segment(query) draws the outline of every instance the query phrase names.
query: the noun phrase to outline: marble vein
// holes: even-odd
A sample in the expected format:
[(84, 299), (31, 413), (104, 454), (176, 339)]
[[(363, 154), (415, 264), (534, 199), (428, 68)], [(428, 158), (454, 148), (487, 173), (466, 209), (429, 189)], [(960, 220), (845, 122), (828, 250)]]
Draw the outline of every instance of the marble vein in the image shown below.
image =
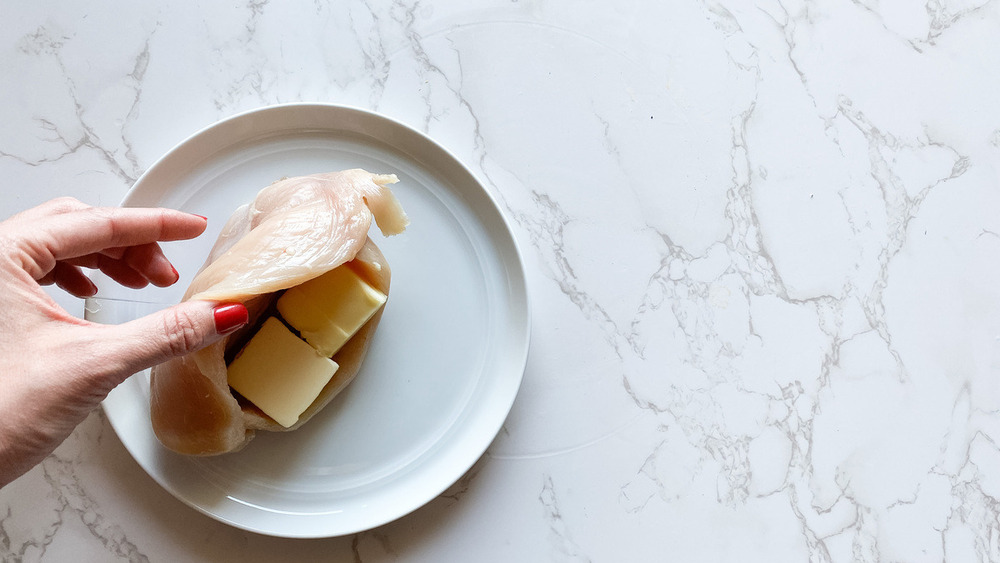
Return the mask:
[(546, 257), (547, 263), (556, 269), (551, 276), (563, 294), (579, 309), (585, 318), (599, 325), (620, 356), (622, 341), (619, 328), (603, 306), (584, 289), (574, 270), (565, 242), (564, 230), (572, 220), (556, 199), (548, 194), (533, 188), (519, 179), (512, 170), (503, 170), (507, 175), (519, 181), (534, 205), (530, 211), (516, 209), (510, 202), (490, 171), (497, 163), (489, 159), (489, 151), (479, 118), (472, 102), (463, 95), (462, 86), (465, 80), (461, 51), (453, 49), (455, 76), (450, 76), (444, 66), (432, 61), (423, 45), (423, 38), (416, 30), (416, 12), (421, 3), (406, 4), (398, 1), (393, 4), (393, 18), (401, 25), (411, 53), (418, 63), (424, 86), (420, 91), (428, 111), (424, 116), (423, 131), (429, 131), (433, 122), (443, 117), (443, 113), (435, 111), (435, 86), (438, 82), (430, 77), (437, 77), (456, 107), (464, 111), (471, 121), (470, 140), (472, 150), (484, 179), (520, 226), (527, 231), (531, 245)]
[(949, 9), (949, 3), (945, 0), (927, 0), (925, 7), (927, 13), (930, 17), (929, 29), (925, 38), (913, 43), (918, 44), (934, 45), (936, 40), (960, 21), (966, 18), (983, 12), (995, 4), (995, 0), (990, 0), (954, 11)]
[(468, 493), (475, 480), (491, 457), (488, 451), (454, 484), (438, 497), (457, 503)]
[[(0, 518), (0, 550), (5, 560), (46, 560), (49, 550), (58, 537), (73, 534), (65, 531), (79, 522), (99, 546), (102, 556), (134, 562), (146, 562), (150, 559), (114, 520), (106, 515), (107, 507), (93, 498), (86, 480), (79, 473), (92, 453), (89, 449), (98, 447), (103, 438), (104, 420), (100, 413), (89, 417), (57, 451), (46, 458), (39, 467), (32, 471), (43, 488), (29, 507), (17, 505), (7, 507), (6, 516)], [(29, 529), (12, 529), (9, 522), (25, 510), (33, 512), (27, 522), (35, 522)]]
[[(900, 324), (900, 308), (914, 270), (956, 241), (932, 247), (959, 228), (981, 248), (1000, 241), (1000, 227), (969, 213), (973, 205), (992, 206), (990, 186), (977, 186), (1000, 148), (1000, 126), (987, 122), (974, 140), (931, 103), (955, 85), (918, 80), (911, 106), (857, 84), (844, 38), (891, 52), (865, 68), (898, 63), (920, 72), (937, 69), (942, 55), (967, 64), (946, 78), (979, 89), (991, 78), (969, 76), (976, 63), (960, 60), (967, 27), (996, 34), (995, 0), (924, 0), (915, 4), (869, 0), (835, 2), (703, 0), (662, 9), (627, 1), (608, 9), (554, 2), (431, 3), (411, 0), (306, 5), (301, 13), (272, 1), (248, 0), (194, 17), (205, 25), (191, 36), (205, 60), (194, 75), (210, 75), (208, 89), (181, 100), (208, 114), (283, 100), (350, 96), (409, 121), (464, 153), (525, 239), (529, 275), (562, 318), (543, 319), (528, 393), (562, 416), (565, 428), (546, 428), (526, 409), (505, 425), (497, 449), (536, 446), (544, 454), (489, 453), (435, 502), (438, 510), (474, 513), (467, 503), (511, 498), (495, 484), (520, 486), (531, 522), (540, 532), (530, 555), (565, 561), (601, 560), (603, 525), (625, 535), (655, 519), (681, 516), (691, 541), (676, 557), (696, 560), (715, 547), (749, 546), (745, 559), (815, 561), (1000, 560), (1000, 484), (993, 475), (1000, 462), (1000, 412), (978, 407), (991, 390), (967, 379), (991, 376), (1000, 360), (976, 356), (946, 374), (932, 373), (912, 353), (914, 328)], [(12, 54), (52, 68), (49, 88), (65, 113), (33, 110), (32, 143), (0, 145), (0, 165), (21, 173), (66, 172), (74, 156), (87, 158), (125, 185), (141, 173), (137, 120), (148, 118), (156, 78), (170, 72), (171, 8), (160, 8), (155, 29), (118, 57), (117, 107), (100, 108), (74, 54), (74, 20), (45, 16), (22, 25)], [(574, 54), (559, 29), (616, 49), (578, 93), (582, 155), (625, 180), (609, 189), (628, 204), (612, 211), (578, 201), (510, 154), (509, 145), (523, 140), (502, 127), (504, 113), (519, 109), (485, 88), (483, 65), (519, 38), (512, 22), (543, 25), (553, 53)], [(0, 509), (0, 551), (9, 559), (55, 557), (61, 536), (93, 543), (109, 559), (146, 560), (186, 552), (151, 553), (87, 482), (83, 455), (68, 449), (47, 460), (34, 476), (47, 508), (27, 534), (17, 504)], [(701, 157), (717, 176), (672, 179), (665, 202), (689, 197), (696, 216), (658, 222), (642, 212), (663, 195), (639, 184), (662, 156), (635, 149), (641, 143), (706, 127), (681, 155)], [(624, 306), (592, 265), (592, 217), (609, 215), (641, 253), (628, 265), (637, 277)], [(356, 561), (438, 557), (449, 549), (405, 523), (347, 537), (340, 546)], [(842, 259), (842, 268), (824, 279), (787, 245), (789, 217), (772, 209), (787, 204), (791, 214), (810, 209), (837, 228), (804, 224), (791, 234)], [(932, 452), (880, 474), (894, 438), (911, 439)], [(510, 28), (503, 41), (463, 43), (466, 23)], [(953, 400), (940, 426), (922, 425), (913, 412)], [(569, 326), (598, 346), (582, 346), (547, 328), (549, 321)], [(583, 355), (583, 373), (559, 373), (558, 354)], [(266, 543), (224, 531), (215, 537), (245, 550)], [(594, 475), (570, 465), (612, 452)], [(275, 32), (295, 18), (304, 19), (302, 40)], [(639, 88), (617, 64), (625, 58), (651, 86)], [(596, 477), (613, 479), (610, 501), (592, 490)], [(732, 525), (725, 538), (686, 520)], [(642, 131), (654, 113), (657, 125), (675, 120), (676, 130)], [(649, 17), (670, 31), (651, 38), (642, 19)], [(643, 538), (630, 548), (656, 554), (657, 538)], [(626, 412), (575, 412), (618, 401)], [(689, 245), (700, 220), (718, 225)], [(532, 63), (497, 70), (517, 79)], [(608, 420), (586, 428), (576, 422), (595, 414)], [(488, 539), (498, 546), (511, 529), (499, 527)], [(897, 410), (933, 391), (945, 396)], [(121, 120), (124, 132), (109, 134), (103, 125)], [(899, 415), (919, 430), (891, 427)], [(792, 121), (808, 122), (808, 127), (781, 129)], [(738, 537), (756, 529), (763, 537)]]
[[(269, 59), (264, 53), (265, 49), (261, 45), (258, 39), (258, 30), (268, 7), (268, 0), (249, 0), (241, 6), (245, 13), (240, 33), (234, 37), (224, 39), (213, 44), (210, 54), (212, 64), (219, 75), (231, 77), (220, 91), (216, 91), (213, 101), (216, 110), (224, 111), (244, 105), (248, 96), (253, 97), (259, 105), (268, 105), (275, 102), (266, 92), (271, 84), (267, 77)], [(211, 22), (205, 21), (205, 29), (211, 35), (213, 27)]]
[(892, 343), (892, 338), (885, 316), (884, 294), (889, 282), (889, 271), (892, 260), (906, 245), (908, 238), (908, 227), (912, 219), (917, 216), (924, 201), (933, 190), (943, 183), (960, 177), (968, 170), (969, 159), (950, 147), (931, 141), (922, 145), (942, 147), (953, 154), (954, 164), (949, 175), (921, 188), (914, 197), (909, 195), (905, 185), (893, 171), (885, 156), (886, 152), (896, 152), (906, 145), (891, 135), (886, 135), (861, 112), (854, 109), (852, 101), (842, 96), (839, 102), (838, 110), (865, 138), (869, 146), (870, 175), (880, 191), (885, 206), (889, 227), (888, 237), (878, 257), (878, 276), (863, 300), (865, 312), (870, 324), (885, 342), (897, 365), (898, 377), (906, 378), (906, 369), (902, 358)]
[(62, 521), (62, 514), (58, 513), (56, 519), (46, 529), (41, 531), (41, 537), (33, 537), (18, 545), (11, 539), (11, 534), (7, 531), (7, 526), (12, 517), (12, 510), (8, 507), (5, 516), (0, 519), (0, 547), (5, 555), (4, 560), (23, 561), (30, 554), (35, 558), (40, 559), (45, 553), (47, 547), (51, 544), (61, 527)]
[(588, 563), (592, 560), (582, 553), (578, 545), (572, 538), (566, 523), (561, 513), (558, 500), (555, 493), (553, 481), (551, 475), (544, 475), (543, 480), (543, 486), (538, 498), (542, 506), (549, 531), (549, 540), (552, 551), (557, 560)]
[(381, 555), (395, 559), (399, 558), (399, 553), (393, 549), (389, 536), (378, 530), (370, 530), (356, 534), (352, 537), (350, 546), (353, 560), (354, 563), (365, 563), (362, 554), (364, 542), (370, 539), (374, 541)]
[(83, 523), (95, 539), (99, 541), (109, 553), (132, 562), (148, 562), (149, 558), (132, 542), (127, 538), (121, 527), (107, 520), (102, 514), (100, 505), (91, 499), (74, 470), (78, 462), (74, 459), (64, 459), (55, 453), (43, 462), (44, 476), (62, 506), (61, 513), (75, 516)]
[[(766, 166), (753, 162), (751, 127), (759, 94), (755, 92), (744, 110), (733, 118), (731, 156), (733, 176), (726, 213), (732, 228), (724, 243), (730, 266), (723, 275), (736, 273), (743, 280), (745, 300), (771, 295), (792, 306), (813, 309), (827, 342), (815, 381), (797, 382), (781, 387), (780, 395), (766, 394), (768, 402), (781, 405), (786, 415), (768, 418), (763, 425), (777, 427), (793, 446), (783, 483), (777, 490), (758, 494), (758, 499), (777, 494), (787, 495), (792, 512), (801, 523), (803, 539), (813, 561), (835, 561), (827, 541), (851, 533), (851, 552), (857, 560), (874, 561), (880, 558), (876, 508), (859, 503), (850, 492), (850, 474), (837, 472), (842, 494), (826, 507), (807, 500), (814, 495), (806, 483), (814, 476), (812, 422), (822, 413), (820, 397), (829, 386), (833, 370), (839, 367), (841, 349), (865, 332), (876, 331), (897, 363), (898, 377), (905, 379), (903, 356), (894, 348), (883, 299), (893, 259), (907, 244), (910, 221), (918, 216), (928, 196), (945, 183), (962, 177), (971, 166), (970, 158), (951, 147), (928, 138), (915, 143), (903, 142), (884, 132), (842, 95), (837, 111), (868, 143), (869, 174), (885, 206), (889, 227), (883, 235), (878, 252), (865, 258), (877, 262), (876, 277), (866, 282), (863, 276), (843, 287), (840, 294), (793, 297), (767, 247), (764, 235), (767, 227), (756, 213), (754, 176), (767, 180)], [(642, 338), (644, 318), (655, 315), (667, 303), (687, 344), (686, 364), (707, 375), (717, 385), (732, 385), (727, 348), (719, 343), (705, 346), (718, 338), (705, 324), (713, 324), (706, 307), (685, 308), (685, 303), (692, 299), (707, 301), (712, 281), (693, 280), (685, 274), (691, 264), (707, 255), (693, 256), (663, 233), (659, 233), (664, 248), (659, 266), (649, 280), (647, 293), (632, 323), (628, 338), (632, 352), (641, 358), (647, 354)], [(746, 449), (753, 437), (731, 435), (684, 405), (691, 395), (682, 395), (668, 402), (652, 400), (634, 389), (627, 372), (624, 385), (638, 407), (653, 411), (669, 424), (679, 424), (692, 444), (711, 455), (727, 485), (719, 489), (718, 502), (736, 507), (749, 501), (753, 473), (747, 470)], [(932, 146), (952, 155), (952, 170), (909, 194), (886, 156), (904, 150), (922, 150)], [(631, 511), (642, 511), (656, 495), (667, 501), (676, 497), (665, 493), (668, 485), (660, 479), (661, 444), (645, 460), (636, 479), (622, 487)], [(816, 118), (835, 128), (843, 127), (836, 117), (821, 116), (815, 93), (811, 91), (808, 73), (796, 60), (795, 26), (800, 20), (789, 16), (786, 22), (773, 18), (784, 38), (789, 66), (798, 78), (817, 113)], [(839, 527), (822, 533), (814, 530), (814, 515), (822, 516), (844, 503), (855, 516)], [(742, 28), (731, 13), (707, 4), (722, 33), (741, 33)], [(870, 326), (861, 330), (844, 327), (848, 308), (861, 305)], [(855, 224), (849, 203), (842, 192), (838, 194), (853, 234), (870, 236), (871, 227)], [(902, 497), (877, 511), (890, 510), (916, 503), (921, 491), (919, 485), (910, 497)], [(739, 66), (753, 74), (758, 85), (763, 78), (760, 68), (753, 63)], [(659, 494), (648, 492), (631, 499), (627, 497), (644, 489), (637, 484), (647, 480)], [(751, 315), (747, 335), (755, 335)]]
[(372, 80), (371, 85), (369, 99), (371, 106), (377, 108), (384, 94), (391, 69), (391, 64), (387, 53), (382, 30), (382, 15), (368, 3), (364, 3), (364, 7), (368, 16), (372, 19), (372, 29), (374, 33), (364, 33), (352, 12), (347, 13), (351, 23), (351, 29), (363, 58), (364, 74)]
[[(87, 111), (80, 99), (77, 85), (62, 55), (68, 38), (54, 33), (43, 26), (22, 38), (19, 44), (20, 52), (27, 56), (52, 58), (61, 71), (65, 92), (73, 106), (75, 119), (73, 124), (62, 124), (45, 117), (34, 117), (42, 129), (53, 134), (44, 141), (60, 145), (63, 150), (57, 156), (34, 159), (21, 156), (9, 151), (0, 151), (0, 156), (12, 158), (24, 164), (35, 166), (54, 163), (83, 149), (87, 149), (98, 154), (110, 171), (128, 185), (135, 182), (142, 170), (136, 159), (131, 144), (124, 131), (116, 141), (121, 144), (123, 150), (111, 149), (97, 132), (87, 118)], [(142, 81), (149, 58), (149, 41), (137, 55), (133, 70), (128, 76), (132, 83), (135, 92), (133, 102), (128, 111), (129, 116), (133, 115), (141, 93)], [(74, 134), (69, 131), (79, 128), (79, 134)]]
[[(444, 82), (445, 86), (458, 96), (459, 104), (462, 98), (455, 89), (449, 87), (449, 79), (446, 73), (432, 59), (423, 45), (423, 38), (416, 25), (416, 11), (420, 6), (420, 2), (416, 1), (409, 5), (400, 0), (395, 0), (392, 5), (392, 17), (401, 26), (401, 30), (406, 39), (411, 53), (420, 67), (421, 76), (425, 78), (425, 87), (419, 89), (419, 93), (423, 100), (426, 108), (423, 125), (423, 131), (429, 131), (432, 121), (440, 118), (446, 111), (445, 106), (437, 103), (433, 95), (434, 87), (429, 77), (434, 76), (441, 78)], [(440, 105), (442, 109), (434, 109)]]

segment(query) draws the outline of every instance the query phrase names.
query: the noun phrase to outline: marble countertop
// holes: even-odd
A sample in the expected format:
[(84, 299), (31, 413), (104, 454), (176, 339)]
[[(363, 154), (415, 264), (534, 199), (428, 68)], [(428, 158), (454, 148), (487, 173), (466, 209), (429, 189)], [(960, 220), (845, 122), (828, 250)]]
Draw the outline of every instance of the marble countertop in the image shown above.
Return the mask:
[[(4, 217), (62, 194), (96, 205), (117, 205), (140, 174), (174, 144), (209, 123), (245, 110), (283, 102), (333, 102), (375, 110), (425, 132), (463, 160), (501, 203), (524, 253), (533, 314), (531, 352), (520, 392), (502, 433), (472, 470), (447, 492), (410, 516), (353, 536), (320, 540), (275, 539), (231, 528), (189, 508), (163, 490), (131, 459), (100, 412), (94, 414), (45, 462), (0, 492), (0, 551), (8, 561), (262, 561), (1000, 561), (1000, 303), (1000, 3), (989, 0), (744, 0), (581, 2), (550, 0), (271, 2), (239, 3), (23, 2), (6, 5), (0, 27), (0, 116), (0, 211)], [(78, 314), (81, 303), (61, 295), (58, 302)]]

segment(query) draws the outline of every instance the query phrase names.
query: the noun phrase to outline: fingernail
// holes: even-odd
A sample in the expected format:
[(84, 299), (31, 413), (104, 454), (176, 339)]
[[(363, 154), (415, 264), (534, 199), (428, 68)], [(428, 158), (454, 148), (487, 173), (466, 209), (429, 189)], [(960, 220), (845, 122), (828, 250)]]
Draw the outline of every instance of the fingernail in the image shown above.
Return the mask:
[[(160, 287), (169, 286), (179, 280), (179, 274), (176, 269), (164, 255), (157, 254), (152, 257), (148, 267), (150, 273), (146, 275), (154, 284)], [(171, 272), (171, 277), (167, 278), (163, 272), (169, 269)]]
[(202, 215), (196, 214), (190, 214), (202, 219), (206, 221), (208, 220), (208, 218)]
[(86, 295), (87, 297), (91, 297), (97, 294), (98, 293), (98, 289), (97, 287), (91, 280), (87, 279), (88, 285), (89, 283), (89, 288)]
[(213, 310), (215, 324), (217, 333), (223, 335), (230, 333), (247, 324), (248, 320), (248, 312), (245, 306), (240, 303), (233, 303), (216, 306)]

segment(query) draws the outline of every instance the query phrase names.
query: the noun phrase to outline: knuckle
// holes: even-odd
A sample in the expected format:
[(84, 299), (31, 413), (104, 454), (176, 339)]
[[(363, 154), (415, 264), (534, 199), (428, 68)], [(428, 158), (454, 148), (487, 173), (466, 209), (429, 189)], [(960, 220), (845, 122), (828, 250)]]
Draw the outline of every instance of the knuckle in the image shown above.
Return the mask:
[(0, 254), (4, 257), (13, 257), (18, 251), (18, 245), (16, 240), (8, 233), (4, 230), (0, 230)]
[(91, 215), (94, 222), (102, 228), (106, 230), (106, 236), (112, 240), (118, 240), (121, 234), (119, 227), (116, 220), (117, 211), (113, 209), (96, 207), (88, 210)]
[(187, 354), (199, 347), (202, 341), (195, 319), (189, 314), (182, 311), (173, 311), (164, 317), (163, 331), (166, 336), (167, 350), (172, 356), (179, 356)]
[(87, 207), (87, 205), (73, 197), (65, 196), (50, 200), (47, 204), (48, 208), (52, 213), (59, 214), (66, 213)]

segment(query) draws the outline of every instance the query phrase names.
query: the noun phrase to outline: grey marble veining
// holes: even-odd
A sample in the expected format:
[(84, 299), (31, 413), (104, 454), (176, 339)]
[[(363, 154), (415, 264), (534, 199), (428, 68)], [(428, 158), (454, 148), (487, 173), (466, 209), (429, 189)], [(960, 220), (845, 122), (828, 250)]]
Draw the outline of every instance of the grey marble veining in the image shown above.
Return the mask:
[(0, 93), (5, 129), (0, 135), (0, 209), (7, 215), (61, 194), (96, 204), (116, 204), (147, 166), (187, 135), (219, 118), (259, 106), (290, 101), (330, 101), (377, 110), (430, 134), (470, 166), (501, 204), (524, 250), (534, 318), (532, 348), (522, 390), (505, 427), (482, 460), (446, 493), (409, 517), (354, 536), (313, 541), (282, 540), (242, 532), (197, 513), (158, 488), (133, 461), (97, 413), (42, 465), (0, 493), (0, 551), (9, 560), (271, 560), (275, 557), (364, 561), (941, 561), (1000, 561), (1000, 271), (999, 267), (1000, 63), (1000, 4), (987, 0), (805, 2), (792, 0), (587, 3), (519, 1), (455, 2), (249, 3), (200, 7), (42, 3), (9, 7), (0, 31), (0, 63), (9, 79)]

